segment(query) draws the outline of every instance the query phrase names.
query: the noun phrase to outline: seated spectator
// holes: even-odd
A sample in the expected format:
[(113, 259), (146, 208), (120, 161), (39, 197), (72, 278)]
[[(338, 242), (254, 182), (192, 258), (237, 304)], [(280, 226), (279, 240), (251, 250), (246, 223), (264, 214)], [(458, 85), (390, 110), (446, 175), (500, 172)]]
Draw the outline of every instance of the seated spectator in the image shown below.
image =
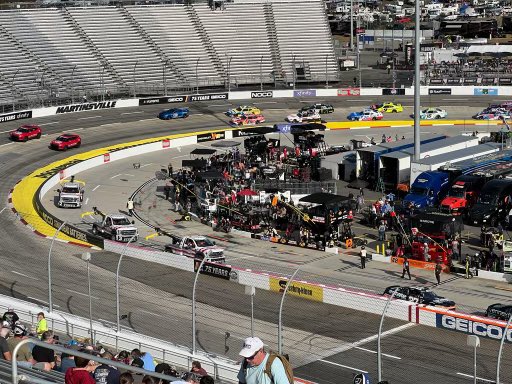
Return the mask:
[(7, 340), (7, 336), (8, 336), (11, 330), (11, 328), (10, 324), (6, 321), (2, 321), (0, 331), (0, 359), (5, 359), (3, 360), (11, 361), (12, 357), (11, 352), (10, 352)]
[[(117, 368), (106, 364), (100, 364), (94, 372), (94, 377), (97, 384), (118, 384), (119, 382), (120, 373)], [(110, 360), (114, 360), (114, 355), (108, 351), (104, 351), (101, 355), (101, 357)]]
[(123, 363), (127, 365), (131, 365), (132, 359), (129, 352), (125, 350), (122, 351), (117, 354), (116, 359), (116, 360)]
[[(134, 358), (131, 364), (131, 366), (143, 369), (147, 369), (144, 366), (144, 361), (140, 358), (136, 357), (138, 358)], [(135, 384), (140, 384), (142, 383), (143, 375), (142, 373), (138, 373), (132, 372), (133, 378)]]
[[(155, 368), (155, 372), (170, 376), (178, 377), (179, 376), (176, 370), (172, 368), (169, 364), (165, 363), (159, 363)], [(160, 379), (159, 383), (162, 384), (168, 384), (171, 383), (167, 380)]]
[[(9, 350), (12, 355), (15, 348), (23, 339), (27, 338), (27, 331), (26, 326), (18, 322), (15, 326), (14, 331), (14, 337), (8, 339), (8, 344)], [(17, 356), (18, 365), (28, 367), (32, 367), (36, 362), (33, 358), (29, 345), (24, 343), (18, 351)]]
[[(77, 356), (73, 359), (75, 360), (76, 367), (68, 369), (65, 374), (65, 384), (97, 384), (91, 374), (94, 370), (96, 366), (91, 364), (89, 359)], [(79, 351), (87, 354), (87, 350), (83, 349)]]
[[(61, 358), (61, 362), (60, 366), (58, 370), (63, 373), (67, 373), (66, 372), (69, 368), (73, 368), (76, 367), (74, 356), (66, 353), (62, 353)], [(68, 345), (68, 348), (72, 350), (78, 350), (81, 348), (76, 344), (72, 345)]]
[(192, 361), (191, 368), (191, 372), (193, 372), (200, 376), (205, 376), (207, 375), (207, 371), (203, 368), (202, 367), (200, 362), (198, 361)]
[(204, 375), (206, 376), (201, 377), (200, 382), (200, 384), (214, 384), (214, 378), (208, 375)]
[[(56, 356), (54, 350), (47, 348), (41, 346), (35, 345), (32, 351), (33, 358), (37, 362), (36, 366), (41, 369), (48, 370), (54, 369), (56, 362)], [(54, 335), (52, 331), (45, 331), (41, 336), (42, 341), (48, 344), (54, 344)], [(44, 364), (38, 364), (42, 362)]]
[(159, 384), (159, 379), (156, 378), (149, 375), (145, 375), (142, 380), (142, 384)]
[(178, 381), (173, 381), (173, 384), (199, 384), (200, 379), (196, 373), (192, 372), (187, 372), (182, 376), (182, 380)]
[(135, 358), (140, 358), (144, 363), (144, 369), (150, 371), (155, 371), (155, 366), (152, 355), (150, 353), (146, 352), (142, 352), (138, 349), (133, 349), (131, 353), (132, 358), (137, 359)]
[(132, 374), (129, 372), (125, 372), (121, 374), (119, 378), (119, 384), (132, 384), (134, 383), (134, 379)]

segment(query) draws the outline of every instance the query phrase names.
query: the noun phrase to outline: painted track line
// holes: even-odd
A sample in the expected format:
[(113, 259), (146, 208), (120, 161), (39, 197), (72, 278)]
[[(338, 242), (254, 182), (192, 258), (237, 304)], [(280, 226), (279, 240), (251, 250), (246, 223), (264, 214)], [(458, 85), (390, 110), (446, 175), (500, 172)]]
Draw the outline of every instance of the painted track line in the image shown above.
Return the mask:
[(341, 367), (349, 369), (353, 371), (364, 373), (368, 373), (368, 371), (363, 370), (345, 365), (338, 363), (322, 359), (318, 360), (318, 361)]
[[(493, 380), (492, 380), (481, 378), (477, 376), (477, 378), (476, 376), (477, 381), (481, 381), (490, 383), (494, 383), (497, 381)], [(456, 372), (456, 374), (461, 376), (466, 377), (473, 379), (474, 377), (474, 375), (466, 374), (458, 372)]]

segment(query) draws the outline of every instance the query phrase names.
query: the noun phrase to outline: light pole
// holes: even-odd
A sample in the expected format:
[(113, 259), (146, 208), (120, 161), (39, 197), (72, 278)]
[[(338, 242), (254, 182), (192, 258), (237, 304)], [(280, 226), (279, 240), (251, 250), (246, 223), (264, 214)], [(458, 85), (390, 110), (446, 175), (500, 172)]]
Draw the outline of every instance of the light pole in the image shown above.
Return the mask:
[(299, 266), (288, 280), (284, 289), (281, 299), (279, 310), (278, 331), (278, 353), (282, 355), (282, 311), (286, 294), (288, 290), (289, 286), (295, 277), (301, 267), (302, 266)]
[(92, 302), (91, 289), (90, 268), (91, 253), (90, 252), (86, 252), (81, 255), (81, 259), (87, 262), (87, 273), (88, 285), (89, 307), (89, 312), (90, 328), (91, 344), (94, 345), (93, 325), (92, 316)]
[(379, 326), (379, 329), (377, 343), (377, 352), (378, 374), (378, 382), (382, 382), (382, 362), (381, 341), (381, 337), (383, 324), (386, 312), (389, 305), (389, 304), (399, 289), (395, 289), (387, 301), (384, 307)]
[(414, 160), (420, 160), (420, 32), (420, 1), (415, 1), (415, 45), (414, 88)]
[(362, 88), (362, 73), (360, 61), (360, 51), (359, 42), (361, 34), (360, 36), (359, 34), (355, 36), (358, 38), (356, 39), (357, 47), (357, 67), (359, 75), (359, 88)]
[(353, 31), (354, 27), (353, 22), (353, 0), (350, 0), (350, 48), (352, 52), (353, 50), (353, 46), (354, 42), (353, 35)]
[(12, 86), (11, 90), (13, 101), (13, 113), (15, 110), (15, 79), (19, 71), (19, 69), (17, 69), (12, 78)]
[(497, 364), (496, 380), (496, 384), (500, 384), (500, 369), (502, 353), (504, 342), (507, 336), (508, 330), (512, 321), (512, 315), (511, 315), (508, 320), (501, 339), (500, 344), (498, 355)]
[(66, 223), (65, 220), (58, 228), (55, 232), (50, 245), (48, 256), (48, 292), (49, 297), (48, 301), (49, 305), (49, 312), (51, 313), (53, 309), (52, 300), (52, 290), (51, 269), (51, 262), (52, 250), (54, 242), (58, 234), (62, 229)]
[(119, 282), (120, 270), (121, 263), (124, 256), (129, 245), (137, 236), (135, 233), (129, 240), (123, 248), (121, 255), (120, 255), (117, 267), (116, 274), (116, 316), (117, 332), (119, 335), (120, 329), (120, 286)]
[(198, 68), (200, 60), (200, 58), (197, 58), (196, 65), (195, 73), (196, 81), (196, 94), (200, 93), (198, 91), (199, 84), (198, 86)]
[(74, 76), (77, 65), (75, 64), (72, 71), (71, 78), (71, 100), (73, 105), (74, 103)]
[(260, 69), (259, 67), (260, 71), (260, 91), (263, 91), (263, 82), (262, 73), (263, 57), (264, 59), (263, 54), (260, 59)]
[(137, 60), (134, 65), (133, 72), (133, 87), (134, 98), (136, 98), (136, 68), (138, 64), (139, 61)]
[(474, 358), (473, 362), (474, 368), (474, 375), (473, 380), (474, 378), (474, 384), (478, 383), (477, 382), (477, 349), (480, 345), (480, 340), (478, 336), (474, 335), (468, 335), (467, 340), (467, 345), (474, 348)]
[[(196, 314), (195, 305), (196, 287), (198, 279), (198, 277), (206, 260), (206, 256), (203, 256), (203, 258), (200, 263), (196, 272), (196, 274), (194, 280), (192, 296), (192, 355), (194, 356), (196, 352)], [(197, 259), (194, 259), (195, 263), (197, 262)]]

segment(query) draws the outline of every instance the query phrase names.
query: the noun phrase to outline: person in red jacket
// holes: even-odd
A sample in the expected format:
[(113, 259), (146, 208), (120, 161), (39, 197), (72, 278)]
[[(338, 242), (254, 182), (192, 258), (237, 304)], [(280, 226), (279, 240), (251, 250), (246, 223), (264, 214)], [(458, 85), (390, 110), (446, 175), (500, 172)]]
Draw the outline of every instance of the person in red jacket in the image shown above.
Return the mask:
[[(68, 368), (65, 374), (65, 384), (96, 384), (96, 382), (90, 373), (94, 372), (96, 365), (91, 365), (89, 359), (84, 358), (77, 356), (74, 357), (76, 367), (72, 368)], [(84, 349), (79, 352), (86, 352)]]

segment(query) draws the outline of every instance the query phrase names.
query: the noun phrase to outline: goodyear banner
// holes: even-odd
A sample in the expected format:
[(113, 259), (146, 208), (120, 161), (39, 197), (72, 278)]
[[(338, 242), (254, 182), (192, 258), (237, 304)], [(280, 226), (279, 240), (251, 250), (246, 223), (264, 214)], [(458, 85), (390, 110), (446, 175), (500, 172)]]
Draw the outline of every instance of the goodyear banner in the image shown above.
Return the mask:
[[(482, 321), (478, 321), (469, 316), (458, 315), (454, 316), (448, 314), (436, 313), (436, 327), (460, 332), (471, 335), (497, 340), (501, 340), (505, 329), (498, 321), (491, 321), (493, 320), (485, 321), (483, 318)], [(505, 341), (512, 342), (512, 328), (509, 328), (506, 332)]]
[[(312, 284), (305, 283), (292, 281), (288, 289), (288, 294), (299, 297), (322, 302), (323, 300), (323, 288)], [(276, 292), (284, 292), (288, 279), (284, 278), (278, 278), (270, 277), (270, 290)]]

